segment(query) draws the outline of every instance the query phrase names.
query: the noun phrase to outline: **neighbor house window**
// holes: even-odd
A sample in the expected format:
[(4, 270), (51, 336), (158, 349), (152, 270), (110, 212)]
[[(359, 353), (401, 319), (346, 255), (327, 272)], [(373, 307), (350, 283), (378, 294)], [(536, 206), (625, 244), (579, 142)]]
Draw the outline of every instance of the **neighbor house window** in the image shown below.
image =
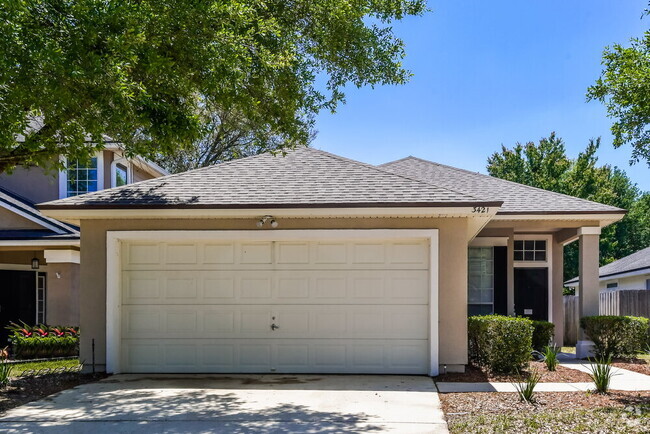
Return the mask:
[(546, 240), (514, 240), (514, 261), (546, 261), (547, 257), (546, 248), (547, 250)]
[(618, 287), (618, 283), (608, 283), (606, 286), (607, 289), (614, 289)]
[(494, 247), (470, 247), (468, 253), (468, 316), (481, 315), (494, 313)]
[(646, 290), (650, 290), (650, 279), (646, 279), (645, 284), (645, 286)]
[(127, 167), (124, 165), (120, 164), (116, 164), (115, 167), (115, 186), (117, 187), (125, 185), (128, 183), (128, 174)]
[(98, 160), (96, 156), (90, 159), (89, 164), (83, 164), (78, 161), (69, 161), (67, 165), (67, 169), (66, 173), (67, 177), (67, 186), (66, 195), (67, 197), (74, 196), (96, 191), (98, 190)]

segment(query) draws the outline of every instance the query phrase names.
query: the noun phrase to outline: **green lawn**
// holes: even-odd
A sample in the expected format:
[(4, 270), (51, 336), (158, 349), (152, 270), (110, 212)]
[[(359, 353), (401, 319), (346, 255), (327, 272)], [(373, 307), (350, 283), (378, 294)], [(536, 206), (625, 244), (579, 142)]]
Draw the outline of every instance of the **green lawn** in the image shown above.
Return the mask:
[(485, 414), (473, 416), (465, 416), (450, 422), (449, 426), (451, 434), (462, 433), (514, 433), (518, 434), (543, 432), (548, 433), (615, 433), (645, 433), (650, 432), (650, 414), (629, 409), (597, 408), (599, 409), (567, 410), (550, 410), (536, 413), (516, 412), (505, 414)]
[(68, 368), (75, 367), (79, 365), (79, 359), (69, 359), (67, 360), (46, 361), (40, 362), (18, 363), (12, 366), (11, 376), (16, 377), (20, 376), (24, 371), (34, 370), (49, 369), (54, 369), (63, 367)]

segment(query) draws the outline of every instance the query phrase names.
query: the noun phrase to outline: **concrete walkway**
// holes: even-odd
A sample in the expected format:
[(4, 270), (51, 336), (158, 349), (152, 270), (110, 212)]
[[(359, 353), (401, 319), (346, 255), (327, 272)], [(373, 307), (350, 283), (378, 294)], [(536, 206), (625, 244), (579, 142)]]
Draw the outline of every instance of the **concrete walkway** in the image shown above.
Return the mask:
[(8, 411), (0, 420), (0, 432), (68, 433), (73, 432), (113, 433), (182, 432), (209, 432), (232, 433), (256, 432), (275, 433), (304, 432), (332, 433), (337, 432), (370, 432), (447, 433), (447, 427), (434, 384), (430, 378), (421, 376), (362, 376), (270, 375), (117, 375), (96, 383), (86, 384)]
[[(435, 382), (439, 392), (446, 393), (487, 392), (517, 392), (514, 383), (492, 382), (463, 383), (459, 382)], [(610, 389), (620, 391), (650, 391), (650, 376), (627, 370), (615, 367), (611, 367), (614, 375), (611, 380)], [(534, 390), (538, 392), (569, 392), (594, 390), (596, 386), (591, 382), (582, 382), (578, 383), (538, 383)], [(591, 363), (566, 356), (561, 359), (560, 366), (581, 371), (587, 373), (591, 373), (590, 368)]]

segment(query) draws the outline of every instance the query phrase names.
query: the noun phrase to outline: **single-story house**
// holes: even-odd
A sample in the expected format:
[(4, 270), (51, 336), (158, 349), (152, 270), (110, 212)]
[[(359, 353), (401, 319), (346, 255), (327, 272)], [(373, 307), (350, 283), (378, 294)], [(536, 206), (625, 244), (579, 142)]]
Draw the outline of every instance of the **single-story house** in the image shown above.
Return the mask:
[(81, 227), (81, 358), (111, 372), (220, 373), (228, 372), (437, 374), (441, 371), (463, 371), (467, 362), (467, 313), (517, 314), (555, 322), (558, 343), (563, 335), (563, 246), (578, 239), (581, 247), (581, 311), (584, 315), (598, 313), (598, 245), (600, 229), (624, 217), (624, 210), (410, 157), (376, 167), (308, 147), (280, 156), (264, 154), (121, 187), (41, 204), (38, 208), (49, 216)]
[[(630, 255), (610, 263), (599, 268), (599, 272), (600, 290), (607, 290), (624, 289), (637, 290), (641, 289), (650, 290), (650, 246)], [(578, 287), (579, 283), (579, 277), (575, 277), (565, 282), (566, 286), (571, 287)]]

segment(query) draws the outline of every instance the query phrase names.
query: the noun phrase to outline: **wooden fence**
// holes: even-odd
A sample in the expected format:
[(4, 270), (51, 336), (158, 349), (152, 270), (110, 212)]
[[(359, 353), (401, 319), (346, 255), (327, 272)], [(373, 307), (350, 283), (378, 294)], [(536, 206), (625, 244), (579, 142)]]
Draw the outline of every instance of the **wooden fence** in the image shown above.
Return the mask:
[(579, 311), (578, 296), (567, 295), (563, 297), (564, 307), (564, 346), (572, 346), (577, 343), (579, 323), (578, 325)]
[[(599, 315), (618, 315), (622, 316), (629, 315), (650, 318), (650, 291), (646, 290), (629, 290), (622, 289), (618, 290), (601, 291), (599, 295)], [(577, 341), (579, 325), (579, 315), (578, 296), (563, 296), (564, 310), (564, 344), (568, 346), (574, 345)]]
[(623, 316), (628, 315), (650, 318), (650, 291), (646, 290), (620, 290), (602, 291), (599, 295), (599, 311), (600, 315), (619, 315)]

